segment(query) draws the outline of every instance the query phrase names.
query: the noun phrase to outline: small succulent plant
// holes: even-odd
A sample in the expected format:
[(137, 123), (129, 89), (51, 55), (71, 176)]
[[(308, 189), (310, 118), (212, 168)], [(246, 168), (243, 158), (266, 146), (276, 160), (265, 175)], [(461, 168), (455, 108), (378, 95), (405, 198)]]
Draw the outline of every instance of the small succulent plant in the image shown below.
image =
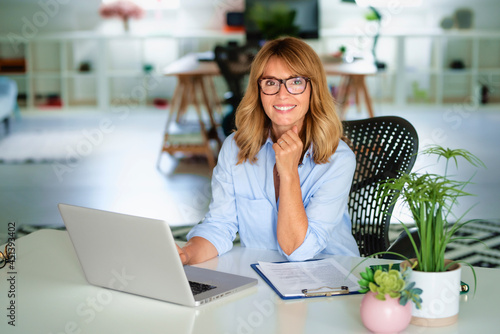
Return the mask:
[(370, 267), (366, 267), (365, 272), (361, 272), (361, 279), (357, 282), (360, 286), (359, 293), (365, 293), (369, 291), (375, 293), (375, 298), (383, 301), (386, 300), (386, 294), (395, 299), (399, 298), (399, 304), (404, 306), (410, 300), (414, 302), (417, 309), (420, 309), (422, 301), (420, 295), (423, 291), (415, 286), (415, 282), (407, 282), (408, 275), (411, 268), (409, 267), (404, 268), (402, 272), (396, 269), (392, 269), (392, 264), (386, 270), (381, 265), (374, 268)]

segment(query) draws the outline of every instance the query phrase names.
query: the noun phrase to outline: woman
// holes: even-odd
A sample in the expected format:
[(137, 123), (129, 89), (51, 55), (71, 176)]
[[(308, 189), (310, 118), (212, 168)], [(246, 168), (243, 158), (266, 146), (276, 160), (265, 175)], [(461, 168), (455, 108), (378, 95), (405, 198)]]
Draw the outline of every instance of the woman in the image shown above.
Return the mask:
[(329, 92), (324, 71), (319, 58), (312, 48), (299, 39), (286, 37), (267, 42), (256, 56), (252, 64), (247, 90), (237, 110), (236, 123), (238, 130), (227, 138), (222, 146), (217, 165), (213, 171), (212, 188), (213, 198), (204, 222), (194, 227), (188, 235), (188, 243), (178, 252), (184, 264), (199, 263), (226, 252), (231, 249), (233, 241), (238, 231), (243, 246), (277, 250), (292, 262), (309, 259), (322, 252), (332, 254), (359, 256), (357, 245), (351, 233), (351, 224), (347, 209), (347, 201), (355, 166), (355, 156), (345, 142), (341, 140), (343, 133), (342, 125), (336, 113), (333, 100)]

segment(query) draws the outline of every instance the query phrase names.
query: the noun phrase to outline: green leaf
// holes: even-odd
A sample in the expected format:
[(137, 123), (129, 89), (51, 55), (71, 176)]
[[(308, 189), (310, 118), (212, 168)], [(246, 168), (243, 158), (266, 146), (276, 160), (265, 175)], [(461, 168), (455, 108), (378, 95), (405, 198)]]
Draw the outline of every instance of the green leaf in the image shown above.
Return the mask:
[(390, 292), (388, 293), (391, 298), (398, 298), (402, 295), (398, 292)]
[(361, 286), (368, 286), (368, 285), (370, 282), (364, 279), (360, 280), (359, 279), (358, 284)]
[(373, 282), (374, 278), (374, 272), (371, 268), (367, 267), (365, 270), (367, 275), (367, 280)]
[[(486, 167), (482, 161), (467, 150), (444, 148), (435, 144), (423, 150), (420, 154), (431, 154), (437, 156), (437, 161), (445, 158), (446, 164), (442, 175), (431, 173), (420, 174), (415, 172), (401, 173), (400, 177), (382, 181), (379, 185), (377, 197), (382, 199), (388, 196), (393, 196), (391, 204), (395, 204), (399, 199), (408, 207), (419, 232), (420, 244), (416, 243), (409, 234), (410, 241), (415, 251), (418, 263), (418, 270), (425, 271), (445, 271), (444, 256), (447, 244), (453, 242), (467, 237), (454, 237), (455, 233), (466, 224), (461, 221), (464, 216), (459, 217), (454, 225), (449, 224), (448, 217), (453, 216), (453, 208), (459, 197), (472, 195), (464, 190), (466, 186), (470, 184), (473, 176), (465, 181), (453, 179), (448, 175), (448, 165), (452, 160), (458, 168), (458, 161), (462, 159), (476, 167)], [(403, 227), (408, 234), (408, 228), (402, 223)]]
[(364, 288), (357, 291), (362, 294), (369, 292), (367, 291), (371, 291), (370, 290), (369, 288)]

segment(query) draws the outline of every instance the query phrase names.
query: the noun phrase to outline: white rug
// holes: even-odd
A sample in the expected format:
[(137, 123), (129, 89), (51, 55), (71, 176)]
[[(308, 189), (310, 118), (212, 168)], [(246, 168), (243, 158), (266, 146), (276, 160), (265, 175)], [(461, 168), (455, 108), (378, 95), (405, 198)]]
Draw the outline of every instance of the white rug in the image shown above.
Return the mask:
[(10, 134), (0, 139), (0, 163), (7, 164), (40, 163), (47, 163), (70, 160), (74, 162), (80, 159), (88, 148), (88, 141), (81, 131), (42, 131), (34, 132), (22, 132)]

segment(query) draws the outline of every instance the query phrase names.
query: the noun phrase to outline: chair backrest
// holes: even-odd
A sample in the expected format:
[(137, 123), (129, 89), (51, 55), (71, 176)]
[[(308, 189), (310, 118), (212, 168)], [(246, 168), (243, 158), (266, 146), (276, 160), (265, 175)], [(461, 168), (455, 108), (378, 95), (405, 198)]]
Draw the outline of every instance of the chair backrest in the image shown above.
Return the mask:
[(343, 121), (345, 134), (351, 142), (357, 163), (350, 194), (348, 204), (352, 222), (352, 231), (358, 245), (361, 256), (367, 256), (382, 251), (386, 251), (389, 246), (389, 239), (388, 234), (391, 214), (394, 207), (391, 203), (395, 194), (385, 197), (382, 201), (377, 195), (377, 189), (380, 181), (399, 177), (402, 173), (411, 171), (416, 159), (418, 150), (418, 136), (414, 127), (406, 120), (400, 117), (392, 116), (385, 116), (359, 120)]
[(238, 100), (242, 98), (244, 93), (243, 88), (243, 81), (245, 76), (249, 74), (251, 64), (256, 53), (255, 47), (246, 45), (242, 46), (230, 45), (225, 46), (217, 45), (214, 51), (214, 56), (223, 77), (228, 85), (229, 89)]
[(225, 46), (217, 45), (214, 50), (214, 56), (221, 73), (227, 84), (232, 96), (229, 100), (232, 107), (232, 111), (223, 122), (223, 129), (225, 134), (228, 135), (234, 128), (234, 117), (236, 109), (244, 95), (244, 79), (250, 72), (250, 67), (254, 57), (258, 51), (257, 47), (250, 45), (239, 46), (235, 45), (229, 45)]

